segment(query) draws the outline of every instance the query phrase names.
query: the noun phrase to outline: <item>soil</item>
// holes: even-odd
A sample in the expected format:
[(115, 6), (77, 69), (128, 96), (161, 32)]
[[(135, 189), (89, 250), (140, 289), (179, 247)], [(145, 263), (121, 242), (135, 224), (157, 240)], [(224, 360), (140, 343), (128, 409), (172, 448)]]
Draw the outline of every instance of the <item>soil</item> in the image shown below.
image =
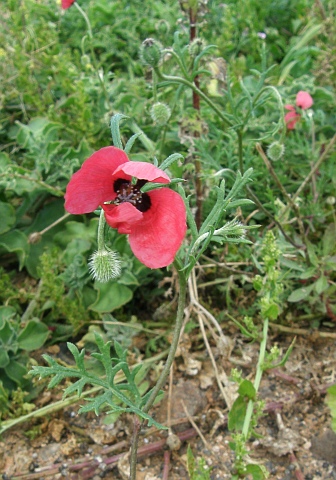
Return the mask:
[[(336, 351), (334, 338), (321, 338), (319, 334), (298, 337), (286, 366), (265, 372), (259, 393), (265, 404), (265, 414), (259, 421), (257, 429), (260, 438), (254, 438), (248, 445), (250, 462), (264, 465), (269, 472), (269, 478), (275, 480), (336, 480), (336, 435), (331, 429), (331, 416), (325, 401), (326, 388), (336, 382)], [(203, 458), (211, 475), (195, 477), (195, 479), (231, 479), (234, 458), (229, 446), (231, 436), (227, 426), (227, 408), (206, 350), (199, 349), (195, 352), (191, 339), (185, 335), (182, 340), (171, 377), (170, 390), (167, 383), (165, 399), (154, 408), (154, 417), (160, 422), (171, 425), (170, 432), (143, 428), (140, 444), (137, 480), (173, 480), (190, 479), (187, 470), (187, 446), (190, 445), (196, 460)], [(104, 416), (97, 417), (93, 414), (79, 415), (77, 403), (44, 418), (39, 418), (12, 428), (4, 433), (0, 445), (0, 471), (5, 479), (109, 479), (128, 480), (128, 455), (133, 425), (132, 416), (124, 414), (111, 424), (104, 424)], [(233, 339), (232, 350), (227, 358), (223, 356), (220, 349), (212, 345), (218, 371), (217, 377), (221, 382), (228, 402), (234, 402), (237, 386), (226, 379), (232, 368), (241, 368), (245, 377), (252, 379), (258, 356), (258, 344), (246, 342), (231, 326), (225, 334)], [(291, 333), (280, 334), (273, 330), (270, 336), (270, 345), (276, 343), (285, 352), (294, 337)], [(59, 400), (62, 395), (61, 389), (42, 392), (37, 402), (40, 406)]]

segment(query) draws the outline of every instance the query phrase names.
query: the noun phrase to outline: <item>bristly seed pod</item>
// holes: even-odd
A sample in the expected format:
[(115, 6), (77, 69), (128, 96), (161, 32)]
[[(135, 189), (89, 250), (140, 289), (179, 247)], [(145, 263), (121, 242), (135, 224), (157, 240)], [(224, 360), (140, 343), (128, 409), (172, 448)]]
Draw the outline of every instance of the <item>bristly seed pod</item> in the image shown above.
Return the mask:
[(166, 124), (168, 121), (170, 117), (171, 113), (169, 106), (164, 103), (160, 102), (156, 102), (158, 103), (153, 104), (150, 110), (150, 114), (152, 118), (155, 123), (161, 126)]
[(268, 157), (272, 160), (275, 161), (279, 160), (284, 154), (285, 148), (283, 144), (277, 141), (275, 141), (268, 147), (267, 152)]
[(100, 282), (105, 283), (112, 279), (120, 276), (121, 272), (121, 262), (118, 253), (114, 252), (106, 247), (104, 249), (97, 251), (90, 257), (89, 264), (89, 270), (94, 279)]
[(205, 47), (205, 43), (203, 39), (199, 38), (195, 38), (190, 44), (188, 47), (189, 52), (192, 57), (196, 57), (198, 55), (203, 51)]
[(146, 65), (153, 67), (157, 67), (161, 59), (162, 55), (162, 48), (163, 50), (162, 44), (158, 41), (152, 38), (147, 38), (142, 44), (140, 48), (140, 52), (139, 53), (141, 61)]

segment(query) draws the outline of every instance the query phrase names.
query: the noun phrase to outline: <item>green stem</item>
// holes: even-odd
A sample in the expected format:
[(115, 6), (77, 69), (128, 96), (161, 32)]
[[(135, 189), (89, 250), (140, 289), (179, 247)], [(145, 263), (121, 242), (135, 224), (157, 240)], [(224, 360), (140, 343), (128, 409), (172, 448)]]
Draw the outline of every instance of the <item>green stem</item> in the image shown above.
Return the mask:
[[(185, 303), (186, 301), (187, 279), (183, 270), (182, 272), (182, 264), (175, 258), (174, 264), (177, 270), (179, 278), (179, 296), (177, 313), (176, 318), (176, 322), (174, 330), (173, 337), (165, 365), (142, 411), (146, 413), (149, 411), (163, 386), (168, 376), (175, 357), (176, 352), (178, 345), (183, 324)], [(130, 460), (130, 480), (136, 480), (136, 475), (137, 453), (141, 424), (139, 425), (135, 422), (133, 433)]]
[(105, 249), (105, 224), (106, 226), (105, 213), (103, 209), (102, 209), (100, 213), (99, 223), (98, 228), (97, 235), (98, 251), (101, 251)]
[(160, 79), (174, 83), (182, 84), (186, 86), (198, 94), (217, 114), (224, 122), (230, 126), (233, 126), (232, 122), (228, 119), (214, 103), (209, 99), (207, 95), (202, 92), (195, 84), (181, 77), (163, 74), (156, 66), (155, 71)]
[(186, 299), (187, 280), (185, 276), (185, 272), (181, 271), (182, 265), (175, 259), (174, 264), (177, 270), (179, 278), (179, 296), (178, 305), (175, 328), (171, 345), (167, 359), (166, 363), (156, 384), (152, 391), (152, 392), (143, 409), (144, 412), (147, 413), (153, 404), (156, 398), (164, 384), (168, 375), (170, 371), (171, 366), (174, 360), (180, 337), (184, 316), (184, 311)]
[(93, 37), (92, 29), (91, 26), (90, 21), (86, 13), (85, 12), (76, 1), (74, 3), (75, 7), (76, 7), (83, 17), (87, 25), (88, 31), (88, 33), (91, 40)]
[(240, 171), (243, 176), (244, 173), (243, 152), (243, 136), (242, 131), (240, 128), (237, 132), (238, 138), (238, 153), (239, 165)]
[[(267, 341), (269, 321), (265, 318), (263, 329), (263, 337), (260, 346), (259, 358), (257, 366), (256, 375), (254, 383), (254, 387), (257, 393), (258, 392), (263, 372), (263, 367), (265, 359)], [(247, 407), (242, 433), (247, 441), (248, 438), (249, 430), (253, 412), (254, 402), (253, 400), (249, 400)]]
[(93, 35), (91, 24), (89, 19), (86, 13), (85, 12), (75, 0), (74, 4), (84, 19), (86, 23), (88, 32), (88, 34), (90, 41), (90, 49), (92, 62), (97, 75), (99, 81), (102, 87), (107, 104), (109, 105), (109, 98), (104, 81), (98, 70), (98, 62), (92, 45)]

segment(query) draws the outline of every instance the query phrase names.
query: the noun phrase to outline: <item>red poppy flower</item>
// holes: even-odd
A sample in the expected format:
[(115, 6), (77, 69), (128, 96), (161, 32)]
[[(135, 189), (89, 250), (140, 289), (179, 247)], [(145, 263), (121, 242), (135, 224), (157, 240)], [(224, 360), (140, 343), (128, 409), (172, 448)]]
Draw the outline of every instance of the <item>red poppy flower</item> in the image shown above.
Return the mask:
[(152, 190), (143, 194), (140, 189), (148, 182), (161, 183), (169, 183), (170, 179), (166, 173), (153, 165), (145, 162), (130, 161), (124, 151), (114, 147), (105, 147), (96, 152), (84, 162), (80, 170), (73, 175), (67, 187), (65, 198), (65, 209), (71, 214), (82, 214), (94, 211), (99, 205), (104, 209), (106, 222), (120, 233), (129, 235), (129, 242), (134, 255), (144, 264), (150, 268), (159, 268), (169, 265), (173, 261), (186, 233), (186, 209), (183, 200), (179, 194), (165, 187)]
[[(285, 115), (285, 121), (288, 129), (290, 130), (294, 129), (297, 122), (301, 117), (301, 114), (297, 110), (295, 106), (291, 105), (285, 105), (285, 108), (290, 111)], [(296, 97), (296, 106), (304, 110), (310, 108), (313, 104), (313, 100), (309, 93), (304, 91), (299, 91)]]
[(62, 0), (61, 3), (62, 9), (67, 9), (71, 7), (72, 5), (76, 0)]

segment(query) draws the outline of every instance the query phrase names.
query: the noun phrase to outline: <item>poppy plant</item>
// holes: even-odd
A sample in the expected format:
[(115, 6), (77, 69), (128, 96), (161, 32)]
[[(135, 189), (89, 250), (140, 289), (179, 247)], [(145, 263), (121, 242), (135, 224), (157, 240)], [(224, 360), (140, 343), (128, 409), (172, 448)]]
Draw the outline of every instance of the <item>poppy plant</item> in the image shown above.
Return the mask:
[(150, 268), (159, 268), (167, 266), (173, 261), (186, 233), (186, 208), (182, 197), (174, 191), (165, 187), (157, 188), (144, 193), (140, 190), (146, 183), (170, 183), (170, 178), (166, 173), (153, 165), (145, 162), (130, 161), (124, 151), (115, 147), (105, 147), (96, 152), (84, 162), (80, 170), (73, 175), (67, 187), (65, 197), (65, 209), (71, 214), (83, 214), (92, 212), (101, 206), (104, 211), (106, 221), (111, 228), (116, 228), (120, 234), (128, 234), (130, 246), (135, 256), (144, 264)]
[(62, 9), (66, 9), (70, 8), (75, 1), (76, 0), (62, 0), (61, 3)]
[(296, 107), (299, 107), (300, 109), (305, 110), (309, 108), (313, 105), (313, 100), (309, 93), (304, 91), (299, 91), (296, 97), (296, 106), (290, 105), (285, 105), (285, 108), (290, 111), (285, 115), (285, 121), (289, 130), (294, 129), (297, 122), (301, 117), (300, 113)]

